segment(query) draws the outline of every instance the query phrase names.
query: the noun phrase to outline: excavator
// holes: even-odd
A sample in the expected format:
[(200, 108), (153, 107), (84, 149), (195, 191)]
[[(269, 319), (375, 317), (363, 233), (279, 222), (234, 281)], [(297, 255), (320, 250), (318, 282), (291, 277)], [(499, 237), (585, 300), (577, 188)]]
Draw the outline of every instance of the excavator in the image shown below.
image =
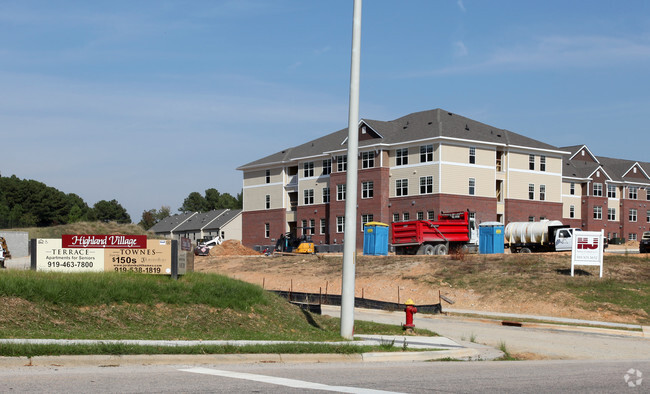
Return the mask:
[(5, 263), (5, 259), (9, 259), (11, 258), (11, 254), (8, 249), (6, 241), (4, 237), (0, 237), (0, 266), (1, 270), (6, 268)]
[(315, 252), (314, 244), (311, 239), (311, 235), (303, 235), (299, 237), (289, 232), (281, 235), (276, 243), (275, 251), (285, 253), (310, 254), (314, 254)]

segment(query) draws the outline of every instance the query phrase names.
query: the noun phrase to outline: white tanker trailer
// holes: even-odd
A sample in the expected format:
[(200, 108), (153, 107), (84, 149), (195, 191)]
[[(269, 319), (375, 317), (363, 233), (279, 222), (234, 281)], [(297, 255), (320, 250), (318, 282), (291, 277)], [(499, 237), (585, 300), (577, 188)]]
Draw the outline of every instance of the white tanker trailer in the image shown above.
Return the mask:
[(583, 231), (578, 228), (571, 228), (567, 225), (563, 225), (560, 221), (554, 220), (544, 220), (537, 222), (512, 222), (506, 225), (504, 233), (505, 241), (512, 253), (522, 253), (541, 252), (564, 251), (572, 250), (572, 239), (574, 231)]

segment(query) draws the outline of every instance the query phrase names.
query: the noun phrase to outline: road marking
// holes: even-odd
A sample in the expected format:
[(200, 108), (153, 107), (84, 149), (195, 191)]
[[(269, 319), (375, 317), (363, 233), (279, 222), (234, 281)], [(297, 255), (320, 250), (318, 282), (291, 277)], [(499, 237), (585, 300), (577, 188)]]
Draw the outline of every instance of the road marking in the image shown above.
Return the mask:
[(283, 378), (261, 375), (220, 370), (197, 367), (198, 368), (180, 369), (180, 371), (218, 376), (259, 382), (295, 388), (302, 389), (308, 389), (330, 391), (349, 393), (397, 393), (395, 392), (343, 386), (334, 386), (292, 379)]

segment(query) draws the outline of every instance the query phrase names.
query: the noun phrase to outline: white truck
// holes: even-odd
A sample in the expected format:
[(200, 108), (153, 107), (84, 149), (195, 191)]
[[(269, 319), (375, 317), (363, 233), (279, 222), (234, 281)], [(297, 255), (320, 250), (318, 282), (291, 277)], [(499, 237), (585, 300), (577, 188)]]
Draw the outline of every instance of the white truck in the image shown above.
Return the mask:
[(504, 232), (505, 242), (510, 249), (511, 253), (528, 253), (539, 252), (570, 251), (572, 248), (573, 236), (576, 231), (583, 231), (579, 228), (572, 228), (556, 220), (543, 220), (538, 222), (512, 222), (506, 225)]

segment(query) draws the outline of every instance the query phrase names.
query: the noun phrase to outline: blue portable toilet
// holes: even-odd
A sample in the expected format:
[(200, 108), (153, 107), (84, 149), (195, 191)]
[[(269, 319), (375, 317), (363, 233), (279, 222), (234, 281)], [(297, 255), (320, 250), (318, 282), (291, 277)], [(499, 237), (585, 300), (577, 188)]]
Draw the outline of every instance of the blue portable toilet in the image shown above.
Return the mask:
[(486, 222), (479, 224), (479, 254), (495, 254), (504, 253), (504, 225), (499, 222)]
[(369, 222), (364, 225), (364, 238), (363, 255), (388, 255), (388, 225), (380, 222)]

